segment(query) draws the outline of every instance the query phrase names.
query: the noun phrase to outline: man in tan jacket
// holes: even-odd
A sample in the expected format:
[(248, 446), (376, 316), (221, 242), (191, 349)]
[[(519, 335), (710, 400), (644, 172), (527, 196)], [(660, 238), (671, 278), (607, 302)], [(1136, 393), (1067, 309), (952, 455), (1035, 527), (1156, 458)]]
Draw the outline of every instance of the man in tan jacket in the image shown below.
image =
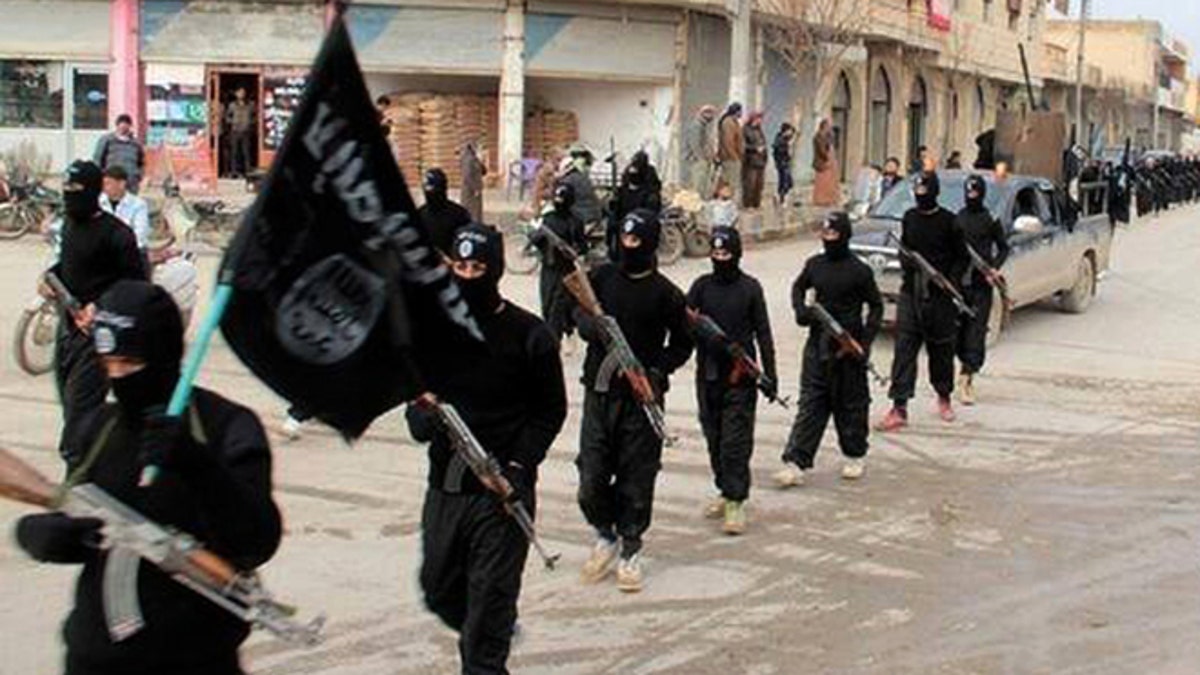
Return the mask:
[(742, 204), (742, 164), (744, 156), (744, 138), (740, 118), (742, 111), (742, 104), (734, 102), (730, 104), (720, 121), (718, 127), (718, 161), (720, 165), (720, 184), (733, 191), (735, 203)]

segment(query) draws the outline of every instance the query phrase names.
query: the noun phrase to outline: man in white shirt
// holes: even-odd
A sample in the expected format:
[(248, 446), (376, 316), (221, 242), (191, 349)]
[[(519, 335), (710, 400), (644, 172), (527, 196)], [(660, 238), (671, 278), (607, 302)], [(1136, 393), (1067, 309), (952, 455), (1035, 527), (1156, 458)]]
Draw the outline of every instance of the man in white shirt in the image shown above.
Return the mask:
[(104, 211), (112, 214), (131, 228), (135, 233), (139, 250), (143, 256), (147, 255), (151, 231), (148, 206), (145, 200), (128, 191), (128, 172), (123, 166), (113, 165), (104, 170), (103, 192), (100, 198), (100, 206)]

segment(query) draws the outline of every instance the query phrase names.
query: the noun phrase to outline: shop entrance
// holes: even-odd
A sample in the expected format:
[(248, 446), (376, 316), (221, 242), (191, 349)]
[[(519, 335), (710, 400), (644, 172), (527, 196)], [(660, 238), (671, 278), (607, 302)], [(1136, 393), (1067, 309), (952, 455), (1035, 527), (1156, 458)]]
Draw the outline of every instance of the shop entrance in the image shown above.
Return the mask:
[(256, 70), (210, 70), (208, 91), (211, 120), (210, 126), (211, 142), (219, 178), (241, 178), (257, 170), (260, 165), (260, 137), (262, 126), (261, 85), (261, 74)]

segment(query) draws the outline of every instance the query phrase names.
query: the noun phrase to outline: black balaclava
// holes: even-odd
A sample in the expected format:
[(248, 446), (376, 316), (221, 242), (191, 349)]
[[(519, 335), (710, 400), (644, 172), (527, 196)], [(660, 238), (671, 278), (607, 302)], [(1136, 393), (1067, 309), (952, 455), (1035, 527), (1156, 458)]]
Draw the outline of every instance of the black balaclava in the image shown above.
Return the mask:
[(965, 200), (968, 210), (973, 211), (980, 211), (984, 209), (984, 202), (987, 192), (987, 185), (985, 179), (978, 175), (972, 175), (967, 178), (964, 186)]
[(628, 180), (631, 185), (639, 185), (645, 180), (648, 173), (649, 165), (649, 159), (647, 154), (643, 151), (639, 150), (632, 156), (630, 165), (626, 169)]
[(851, 220), (846, 212), (834, 212), (829, 214), (823, 224), (823, 229), (839, 232), (840, 238), (835, 241), (823, 241), (826, 258), (830, 260), (839, 260), (847, 258), (850, 253), (850, 241), (853, 235)]
[(499, 284), (504, 272), (504, 251), (502, 237), (496, 230), (485, 225), (474, 223), (458, 230), (452, 249), (452, 261), (476, 261), (487, 265), (486, 273), (477, 279), (465, 279), (456, 275), (455, 280), (472, 313), (477, 317), (485, 317), (494, 314), (500, 307), (502, 300), (499, 290)]
[(63, 192), (64, 208), (68, 217), (75, 222), (80, 223), (87, 222), (100, 210), (99, 203), (103, 182), (103, 172), (93, 161), (77, 160), (70, 165), (66, 173)]
[(424, 176), (423, 187), (426, 203), (436, 207), (444, 206), (449, 200), (448, 193), (448, 180), (446, 174), (440, 169), (435, 168), (427, 171)]
[(657, 261), (657, 249), (660, 241), (661, 227), (657, 213), (649, 209), (637, 209), (627, 215), (621, 226), (621, 235), (631, 234), (636, 236), (642, 241), (637, 248), (626, 248), (623, 243), (619, 243), (620, 247), (619, 264), (622, 271), (632, 275), (640, 274), (654, 269)]
[(918, 207), (921, 211), (930, 212), (938, 208), (938, 197), (940, 193), (940, 182), (936, 173), (931, 171), (923, 171), (917, 175), (914, 181), (914, 193)]
[(180, 312), (167, 290), (145, 281), (122, 280), (110, 287), (96, 303), (96, 313), (92, 328), (93, 342), (98, 355), (128, 357), (145, 362), (144, 368), (132, 374), (111, 380), (112, 391), (126, 416), (137, 417), (163, 412), (179, 378), (182, 357), (184, 331)]
[(569, 214), (575, 203), (575, 192), (572, 185), (565, 183), (561, 183), (555, 188), (553, 198), (553, 204), (555, 211), (561, 214)]
[(742, 246), (739, 233), (735, 228), (724, 226), (713, 227), (710, 237), (710, 244), (713, 251), (726, 250), (733, 256), (730, 260), (722, 260), (712, 259), (714, 277), (718, 282), (727, 283), (734, 281), (741, 276), (740, 261), (742, 257)]

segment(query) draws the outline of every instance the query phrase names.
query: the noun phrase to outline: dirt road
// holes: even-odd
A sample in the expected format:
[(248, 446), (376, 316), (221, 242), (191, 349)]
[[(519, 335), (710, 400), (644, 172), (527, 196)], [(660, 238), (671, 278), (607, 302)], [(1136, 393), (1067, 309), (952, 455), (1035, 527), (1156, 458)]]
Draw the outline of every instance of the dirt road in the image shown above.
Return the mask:
[[(683, 442), (667, 452), (647, 548), (647, 588), (638, 596), (621, 596), (613, 586), (581, 587), (576, 574), (591, 542), (575, 502), (580, 355), (568, 358), (572, 415), (542, 471), (540, 525), (550, 547), (565, 554), (562, 569), (546, 573), (530, 558), (522, 602), (521, 634), (510, 665), (519, 673), (617, 673), (1110, 674), (1184, 675), (1200, 672), (1200, 562), (1200, 275), (1200, 209), (1187, 209), (1119, 231), (1111, 270), (1090, 313), (1073, 317), (1042, 306), (1019, 312), (979, 385), (981, 404), (949, 426), (935, 420), (932, 395), (922, 383), (910, 430), (896, 437), (873, 436), (868, 475), (858, 485), (840, 482), (834, 438), (827, 437), (814, 480), (803, 489), (780, 493), (767, 484), (792, 420), (786, 412), (763, 405), (757, 437), (749, 533), (737, 540), (722, 536), (700, 513), (712, 489), (696, 417), (691, 365), (675, 376), (667, 416)], [(258, 635), (244, 650), (251, 671), (268, 675), (384, 675), (456, 671), (455, 638), (421, 607), (415, 579), (419, 555), (417, 531), (425, 462), (396, 414), (379, 421), (365, 441), (350, 449), (329, 433), (313, 429), (298, 443), (276, 445), (277, 491), (289, 528), (282, 549), (263, 574), (279, 596), (331, 617), (326, 643), (312, 649), (291, 648)], [(74, 571), (31, 564), (6, 535), (22, 509), (0, 504), (0, 673), (53, 673), (62, 654), (57, 631), (69, 599)], [(58, 412), (49, 378), (29, 379), (6, 360), (0, 367), (0, 444), (54, 472)], [(787, 394), (795, 395), (802, 335), (792, 322), (787, 293), (810, 243), (796, 242), (750, 252), (746, 265), (768, 287)], [(284, 405), (247, 374), (222, 345), (217, 347), (203, 379), (209, 386), (256, 407), (268, 422), (276, 422)], [(32, 242), (0, 247), (0, 326), (12, 327), (42, 255)], [(536, 307), (534, 277), (507, 279), (507, 292), (526, 307)], [(669, 270), (682, 285), (706, 266), (695, 261)], [(880, 367), (890, 365), (890, 343), (875, 349)], [(877, 389), (875, 415), (887, 406)]]

